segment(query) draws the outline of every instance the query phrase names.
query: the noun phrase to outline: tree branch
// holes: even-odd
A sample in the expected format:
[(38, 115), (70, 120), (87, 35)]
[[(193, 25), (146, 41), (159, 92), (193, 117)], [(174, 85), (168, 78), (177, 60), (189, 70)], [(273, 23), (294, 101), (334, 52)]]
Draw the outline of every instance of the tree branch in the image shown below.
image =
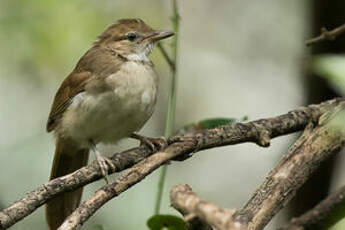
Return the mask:
[(120, 177), (115, 180), (115, 182), (106, 185), (102, 187), (98, 190), (87, 200), (80, 205), (64, 222), (57, 230), (72, 230), (79, 229), (85, 221), (89, 219), (96, 211), (108, 201), (113, 198), (117, 196), (135, 184), (143, 180), (146, 176), (152, 172), (160, 166), (165, 163), (177, 156), (184, 153), (188, 153), (188, 151), (195, 143), (186, 141), (184, 142), (174, 143), (167, 147), (164, 151), (156, 153), (152, 155), (140, 162), (135, 165), (129, 169)]
[(309, 46), (314, 45), (312, 44), (318, 43), (324, 41), (332, 41), (336, 39), (340, 34), (345, 33), (345, 24), (342, 25), (330, 31), (328, 31), (325, 27), (321, 28), (321, 34), (318, 36), (314, 38), (310, 39), (306, 41), (306, 45)]
[[(344, 97), (339, 99), (331, 100), (318, 105), (312, 105), (305, 107), (301, 107), (281, 116), (244, 123), (238, 123), (226, 125), (215, 129), (208, 130), (204, 130), (184, 135), (180, 135), (169, 138), (169, 145), (167, 149), (162, 152), (157, 153), (146, 159), (152, 153), (149, 149), (142, 147), (133, 149), (114, 155), (112, 159), (117, 172), (125, 169), (146, 158), (140, 165), (145, 166), (145, 176), (133, 177), (137, 173), (136, 169), (137, 165), (131, 171), (134, 173), (130, 175), (126, 174), (131, 181), (122, 179), (120, 184), (113, 183), (114, 186), (109, 186), (110, 190), (114, 191), (122, 185), (130, 186), (136, 183), (162, 164), (177, 156), (215, 147), (241, 143), (246, 142), (254, 142), (261, 146), (269, 146), (269, 138), (272, 138), (302, 130), (310, 121), (317, 122), (320, 116), (334, 107), (345, 101)], [(55, 196), (63, 192), (74, 190), (101, 178), (101, 174), (98, 166), (96, 162), (92, 162), (91, 164), (63, 177), (57, 178), (29, 192), (21, 199), (0, 212), (0, 229), (6, 229), (33, 212), (39, 207)], [(123, 191), (129, 187), (120, 189)]]
[[(342, 104), (321, 116), (316, 128), (311, 122), (307, 127), (299, 139), (292, 145), (287, 154), (271, 172), (265, 181), (255, 193), (243, 209), (236, 212), (223, 209), (210, 203), (201, 200), (191, 189), (188, 185), (179, 185), (173, 188), (171, 192), (171, 202), (172, 206), (184, 215), (193, 215), (216, 228), (221, 230), (244, 229), (256, 230), (263, 229), (275, 214), (293, 197), (296, 192), (309, 177), (318, 166), (331, 155), (337, 152), (345, 143), (345, 132), (344, 127), (334, 126), (333, 122), (337, 119), (337, 115), (340, 111), (344, 111), (345, 103)], [(332, 210), (345, 200), (345, 186), (342, 189), (331, 195), (310, 211), (298, 218), (293, 219), (287, 227), (279, 230), (302, 230), (307, 227), (318, 222), (326, 216)]]
[(320, 164), (343, 147), (345, 143), (345, 137), (344, 126), (339, 130), (330, 125), (325, 124), (339, 111), (344, 111), (345, 103), (342, 103), (325, 114), (321, 116), (317, 126), (314, 129), (314, 125), (310, 123), (302, 135), (290, 148), (287, 155), (283, 157), (276, 167), (270, 173), (264, 182), (260, 187), (253, 195), (245, 206), (234, 214), (234, 219), (242, 224), (247, 226), (251, 230), (259, 230), (263, 229), (276, 213), (285, 206)]
[[(97, 162), (93, 161), (91, 164), (65, 176), (57, 178), (48, 182), (29, 192), (22, 198), (1, 211), (0, 212), (0, 230), (6, 229), (19, 221), (33, 212), (42, 205), (58, 194), (68, 191), (71, 191), (102, 178), (102, 175)], [(115, 172), (119, 172), (128, 168), (150, 155), (152, 152), (149, 148), (143, 147), (138, 147), (140, 148), (131, 149), (118, 154), (113, 155), (111, 159), (116, 168)]]
[[(321, 161), (327, 158), (335, 149), (339, 149), (342, 145), (344, 141), (343, 134), (339, 135), (338, 132), (331, 132), (329, 128), (322, 123), (314, 130), (311, 122), (309, 127), (290, 150), (288, 157), (283, 159), (279, 165), (272, 171), (278, 174), (273, 173), (257, 192), (244, 209), (234, 215), (237, 227), (239, 223), (249, 229), (262, 229), (277, 212), (287, 198), (291, 198), (294, 193), (304, 182)], [(106, 185), (96, 191), (94, 195), (79, 206), (63, 223), (58, 230), (74, 230), (78, 229), (101, 207), (107, 202), (143, 179), (153, 171), (177, 156), (188, 153), (193, 149), (198, 150), (204, 148), (201, 146), (212, 146), (219, 141), (222, 143), (229, 137), (225, 132), (227, 125), (217, 129), (211, 130), (205, 130), (185, 136), (178, 142), (172, 144), (162, 151), (152, 155), (135, 165), (115, 181), (114, 183)], [(251, 124), (243, 135), (248, 134), (246, 141), (253, 141), (261, 145), (267, 146), (267, 140), (267, 136), (273, 133), (272, 126), (276, 118), (272, 118), (266, 120), (262, 119), (254, 122), (244, 123), (241, 127)], [(344, 109), (345, 101), (335, 107), (332, 107), (315, 122), (324, 121), (323, 116), (329, 116), (330, 112), (337, 108)], [(290, 186), (291, 195), (285, 193), (285, 189)], [(264, 199), (260, 206), (256, 201), (259, 199)], [(241, 141), (230, 139), (235, 143), (239, 143)], [(275, 182), (277, 186), (271, 186), (271, 182)], [(239, 125), (239, 123), (230, 126), (233, 128)], [(262, 192), (267, 190), (266, 197)], [(211, 135), (210, 131), (214, 131)], [(311, 136), (311, 131), (314, 131)]]
[[(185, 216), (191, 216), (191, 219), (200, 219), (204, 224), (205, 227), (205, 223), (209, 224), (217, 229), (222, 230), (246, 230), (239, 222), (234, 222), (233, 217), (235, 210), (230, 210), (222, 208), (212, 203), (205, 201), (201, 200), (192, 190), (188, 185), (177, 185), (171, 190), (170, 197), (171, 205)], [(187, 219), (187, 223), (189, 222)]]
[(280, 230), (301, 230), (309, 228), (318, 223), (319, 223), (327, 217), (328, 217), (331, 212), (337, 209), (340, 205), (344, 205), (345, 199), (345, 186), (344, 186), (339, 189), (328, 196), (322, 201), (313, 208), (305, 213), (299, 217), (295, 218), (292, 219), (288, 225), (284, 227), (279, 229)]
[[(195, 214), (191, 214), (186, 210), (181, 209), (177, 209), (178, 208), (174, 206), (175, 210), (176, 208), (184, 217), (184, 219), (187, 225), (187, 229), (190, 230), (213, 230), (213, 229), (210, 225), (200, 218)], [(184, 185), (187, 186), (189, 185)], [(171, 197), (170, 200), (172, 199)]]

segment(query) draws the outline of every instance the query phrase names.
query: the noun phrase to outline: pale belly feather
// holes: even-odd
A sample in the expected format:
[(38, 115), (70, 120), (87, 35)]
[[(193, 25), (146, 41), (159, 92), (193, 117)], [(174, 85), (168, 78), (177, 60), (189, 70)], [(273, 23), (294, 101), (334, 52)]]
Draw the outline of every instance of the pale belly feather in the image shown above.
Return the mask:
[(88, 145), (90, 140), (92, 140), (97, 143), (114, 143), (120, 139), (128, 136), (132, 133), (139, 130), (151, 116), (153, 112), (156, 100), (157, 88), (157, 77), (151, 66), (146, 66), (140, 63), (134, 62), (128, 62), (116, 73), (107, 77), (106, 80), (109, 90), (101, 93), (96, 90), (88, 90), (76, 96), (63, 117), (62, 126), (72, 139), (84, 145)]

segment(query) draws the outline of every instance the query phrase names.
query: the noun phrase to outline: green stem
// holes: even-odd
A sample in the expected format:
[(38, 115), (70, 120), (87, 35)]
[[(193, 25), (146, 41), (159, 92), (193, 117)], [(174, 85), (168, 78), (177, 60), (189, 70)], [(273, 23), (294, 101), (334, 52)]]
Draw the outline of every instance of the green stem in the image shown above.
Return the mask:
[[(175, 65), (173, 69), (171, 67), (172, 71), (171, 88), (169, 93), (167, 117), (165, 131), (165, 137), (167, 138), (172, 135), (174, 131), (175, 115), (176, 106), (177, 76), (177, 65), (176, 67), (177, 59), (177, 49), (179, 30), (179, 17), (177, 4), (177, 0), (173, 0), (173, 14), (172, 18), (173, 28), (175, 32), (175, 36), (173, 38), (172, 45), (173, 53), (172, 60)], [(156, 198), (155, 209), (155, 214), (159, 214), (160, 210), (165, 181), (167, 169), (166, 165), (161, 167), (158, 185), (158, 190)]]
[(167, 170), (166, 164), (161, 167), (159, 174), (160, 172), (158, 184), (158, 189), (156, 197), (155, 208), (154, 213), (155, 215), (159, 214), (161, 205), (162, 197), (164, 188), (165, 178)]

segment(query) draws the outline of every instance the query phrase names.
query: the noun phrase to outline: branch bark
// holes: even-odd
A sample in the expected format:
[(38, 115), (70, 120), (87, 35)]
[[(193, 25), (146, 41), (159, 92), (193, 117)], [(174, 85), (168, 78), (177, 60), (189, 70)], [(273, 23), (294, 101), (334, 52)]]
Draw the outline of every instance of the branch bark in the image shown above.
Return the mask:
[[(63, 177), (57, 178), (48, 182), (29, 192), (22, 198), (1, 211), (0, 212), (0, 230), (7, 229), (25, 217), (29, 215), (42, 205), (58, 194), (68, 191), (71, 191), (102, 178), (102, 175), (97, 162), (93, 161), (91, 164)], [(132, 149), (113, 155), (111, 159), (116, 168), (114, 172), (118, 172), (126, 169), (153, 153), (149, 148), (143, 147)]]
[[(156, 168), (177, 156), (179, 156), (215, 147), (236, 144), (246, 142), (251, 142), (256, 143), (261, 146), (268, 146), (271, 137), (272, 138), (302, 130), (310, 122), (317, 122), (320, 116), (332, 108), (344, 102), (345, 98), (339, 98), (322, 103), (318, 105), (312, 105), (305, 107), (301, 107), (286, 114), (271, 118), (258, 120), (252, 122), (231, 124), (214, 129), (208, 130), (204, 130), (184, 135), (180, 135), (169, 138), (169, 145), (167, 149), (162, 152), (157, 153), (146, 159), (152, 152), (149, 149), (142, 147), (129, 150), (115, 155), (111, 158), (115, 166), (117, 172), (125, 169), (144, 159), (140, 164), (146, 167), (145, 175), (136, 177), (137, 173), (137, 164), (132, 171), (132, 175), (126, 174), (128, 179), (132, 181), (122, 179), (120, 185), (114, 183), (109, 186), (112, 195), (118, 195), (116, 191), (121, 185), (130, 186), (141, 180)], [(70, 174), (53, 180), (28, 193), (21, 199), (0, 212), (0, 229), (6, 229), (30, 214), (53, 197), (63, 192), (74, 190), (101, 178), (101, 174), (97, 162), (93, 163)], [(119, 189), (125, 191), (128, 187)], [(109, 173), (114, 173), (110, 170)], [(153, 163), (151, 164), (150, 159)]]
[(234, 219), (247, 226), (249, 230), (259, 230), (263, 229), (276, 213), (284, 207), (289, 202), (296, 192), (306, 181), (320, 164), (343, 147), (345, 143), (345, 133), (344, 126), (339, 130), (328, 124), (328, 120), (332, 118), (334, 114), (344, 110), (345, 104), (343, 103), (322, 116), (321, 117), (315, 128), (313, 123), (310, 123), (302, 135), (289, 150), (287, 154), (270, 173), (264, 182), (260, 187), (253, 195), (245, 206), (234, 214)]
[[(345, 106), (345, 101), (334, 107), (332, 107), (316, 121), (313, 121), (319, 125), (314, 129), (312, 121), (304, 133), (292, 147), (289, 152), (287, 157), (282, 160), (267, 179), (267, 180), (255, 194), (245, 207), (234, 215), (235, 225), (230, 225), (226, 225), (224, 229), (235, 229), (239, 224), (251, 230), (262, 229), (268, 222), (283, 206), (294, 194), (297, 190), (317, 167), (324, 160), (345, 143), (345, 139), (343, 133), (333, 132), (329, 126), (325, 125), (325, 119), (336, 111), (343, 110)], [(207, 146), (213, 146), (215, 140), (208, 135), (210, 130), (205, 130), (196, 133), (196, 136), (184, 136), (181, 142), (174, 143), (168, 147), (163, 151), (156, 153), (135, 165), (113, 183), (104, 186), (75, 210), (64, 222), (58, 230), (74, 230), (78, 229), (101, 207), (107, 202), (143, 179), (160, 166), (174, 158), (182, 154), (189, 153), (191, 149), (197, 150), (203, 148), (199, 145), (202, 143)], [(247, 130), (246, 134), (251, 133), (249, 140), (253, 141), (263, 146), (267, 146), (267, 141), (272, 131), (270, 128), (272, 124), (259, 120), (241, 125), (246, 125), (250, 124), (255, 130)], [(222, 137), (222, 142), (226, 136), (223, 129), (225, 126), (212, 131), (216, 131), (212, 136)], [(275, 121), (272, 117), (269, 121)], [(234, 126), (239, 125), (240, 123), (232, 125)], [(261, 203), (257, 202), (262, 199)], [(234, 222), (226, 222), (230, 224)]]
[[(198, 219), (203, 222), (203, 226), (209, 224), (219, 230), (246, 230), (239, 222), (234, 222), (233, 217), (235, 210), (231, 210), (222, 208), (212, 203), (205, 201), (201, 200), (195, 192), (187, 185), (177, 185), (171, 190), (170, 197), (171, 205), (177, 210), (185, 216), (191, 216), (191, 218)], [(204, 229), (208, 228), (206, 226)], [(189, 222), (187, 219), (187, 223)]]
[(132, 186), (142, 180), (149, 174), (163, 164), (167, 162), (180, 154), (187, 153), (191, 146), (196, 144), (190, 141), (191, 142), (186, 142), (174, 143), (166, 148), (165, 150), (154, 154), (133, 166), (120, 177), (116, 179), (113, 183), (105, 185), (98, 190), (87, 200), (80, 205), (64, 222), (57, 230), (75, 230), (80, 228), (86, 220), (87, 220), (101, 207), (112, 198), (116, 197), (120, 194), (125, 191)]
[(319, 223), (323, 220), (330, 215), (330, 213), (339, 207), (340, 205), (344, 205), (345, 199), (345, 186), (344, 186), (339, 189), (328, 196), (322, 201), (313, 208), (302, 215), (298, 217), (291, 220), (287, 226), (277, 229), (280, 230), (301, 230), (308, 229), (314, 225)]
[(324, 41), (331, 41), (335, 40), (338, 36), (344, 33), (345, 33), (345, 24), (342, 25), (330, 31), (328, 31), (325, 27), (321, 28), (321, 34), (318, 36), (314, 38), (307, 40), (306, 43), (307, 46), (311, 46), (311, 45)]
[[(184, 215), (192, 215), (196, 216), (208, 224), (221, 230), (245, 229), (254, 230), (263, 229), (275, 214), (293, 197), (296, 192), (309, 177), (318, 166), (331, 155), (337, 152), (345, 143), (345, 128), (337, 126), (333, 123), (337, 118), (339, 112), (344, 111), (345, 102), (320, 117), (316, 127), (314, 123), (309, 124), (301, 136), (291, 147), (286, 155), (271, 172), (265, 181), (255, 193), (243, 209), (235, 212), (223, 209), (211, 203), (201, 200), (191, 189), (188, 185), (179, 185), (173, 188), (171, 192), (171, 202), (172, 206)], [(345, 186), (342, 189), (331, 195), (314, 208), (302, 216), (298, 218), (293, 219), (288, 226), (279, 230), (301, 230), (318, 222), (326, 216), (336, 207), (345, 200)]]

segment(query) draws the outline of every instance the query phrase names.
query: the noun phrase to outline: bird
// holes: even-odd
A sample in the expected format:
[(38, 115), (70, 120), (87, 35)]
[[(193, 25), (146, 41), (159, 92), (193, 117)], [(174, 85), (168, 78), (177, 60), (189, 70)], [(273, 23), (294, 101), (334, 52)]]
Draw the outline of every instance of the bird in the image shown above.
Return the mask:
[[(64, 79), (56, 93), (51, 108), (46, 127), (47, 132), (53, 132), (56, 144), (53, 162), (50, 175), (50, 180), (60, 177), (79, 169), (87, 164), (90, 150), (94, 153), (102, 174), (107, 181), (107, 173), (110, 168), (114, 170), (114, 166), (110, 160), (99, 152), (97, 148), (98, 143), (112, 144), (129, 137), (137, 139), (153, 148), (162, 143), (160, 138), (148, 138), (137, 133), (152, 115), (157, 100), (158, 78), (152, 62), (149, 57), (156, 43), (163, 39), (173, 36), (174, 32), (170, 30), (154, 30), (141, 19), (131, 18), (127, 19), (121, 19), (111, 25), (101, 34), (93, 45), (80, 59), (71, 73)], [(82, 188), (59, 195), (46, 204), (46, 219), (50, 230), (56, 230), (63, 222), (79, 205), (82, 194)]]

